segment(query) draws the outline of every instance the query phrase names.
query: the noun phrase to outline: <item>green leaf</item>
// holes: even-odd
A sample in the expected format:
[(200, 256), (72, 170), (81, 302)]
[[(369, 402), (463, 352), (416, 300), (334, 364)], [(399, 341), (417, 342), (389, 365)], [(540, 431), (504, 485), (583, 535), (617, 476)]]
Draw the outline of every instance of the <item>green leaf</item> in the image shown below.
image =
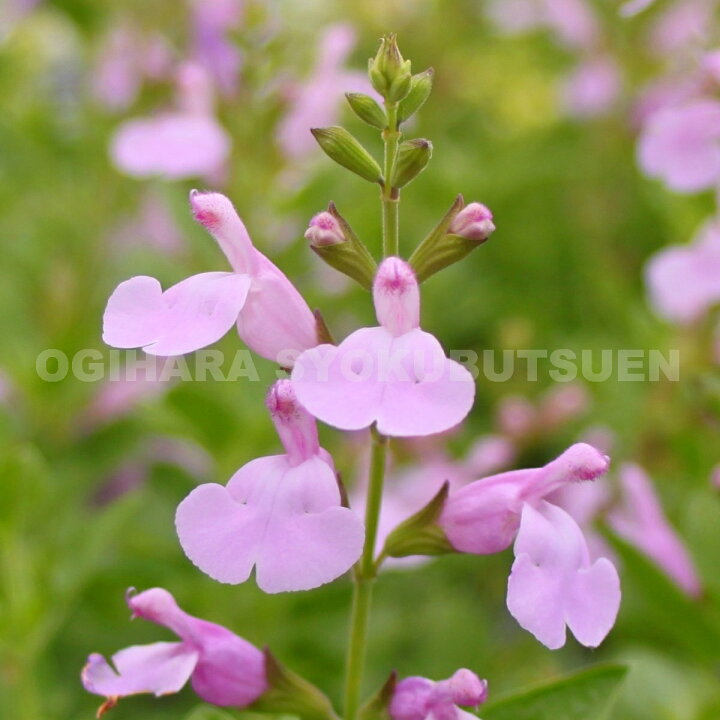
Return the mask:
[(560, 680), (484, 706), (481, 713), (483, 720), (603, 720), (614, 702), (617, 689), (627, 672), (627, 668), (619, 665), (608, 665), (595, 667), (566, 677)]
[(653, 634), (664, 644), (670, 639), (693, 655), (715, 663), (720, 657), (720, 624), (712, 618), (704, 605), (688, 596), (657, 566), (633, 546), (608, 531), (606, 536), (620, 557), (623, 567), (623, 582), (625, 586), (625, 596), (639, 604), (638, 614), (642, 616), (642, 627), (652, 629)]

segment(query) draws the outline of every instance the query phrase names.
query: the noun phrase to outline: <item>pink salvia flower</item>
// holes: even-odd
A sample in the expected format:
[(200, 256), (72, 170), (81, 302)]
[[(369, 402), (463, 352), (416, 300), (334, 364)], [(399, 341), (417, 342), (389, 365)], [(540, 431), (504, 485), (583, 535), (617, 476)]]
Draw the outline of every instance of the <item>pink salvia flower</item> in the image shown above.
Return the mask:
[(649, 477), (640, 466), (633, 464), (626, 464), (621, 467), (618, 475), (623, 491), (623, 505), (609, 514), (608, 518), (610, 525), (617, 534), (635, 546), (652, 560), (687, 594), (696, 597), (700, 595), (702, 589), (696, 568), (686, 548), (677, 533), (667, 520)]
[(478, 677), (475, 673), (467, 669), (460, 669), (449, 679), (436, 682), (423, 677), (415, 676), (405, 678), (398, 683), (389, 706), (389, 712), (392, 720), (471, 720), (475, 715), (463, 710), (458, 706), (476, 708), (487, 700), (487, 681)]
[(190, 201), (195, 217), (214, 236), (233, 268), (233, 272), (210, 272), (191, 276), (163, 292), (159, 282), (152, 277), (137, 276), (120, 284), (108, 300), (103, 323), (103, 339), (110, 346), (122, 348), (142, 347), (148, 354), (165, 356), (178, 355), (193, 351), (217, 341), (236, 324), (240, 336), (250, 348), (263, 357), (289, 366), (293, 355), (317, 344), (316, 320), (310, 309), (287, 277), (266, 257), (254, 248), (246, 229), (228, 198), (218, 193), (203, 193), (192, 191)]
[(171, 180), (199, 177), (212, 178), (220, 174), (230, 153), (232, 143), (229, 135), (213, 116), (213, 96), (211, 83), (203, 68), (194, 63), (183, 63), (177, 74), (178, 110), (168, 111), (149, 117), (131, 119), (120, 126), (111, 143), (110, 154), (113, 162), (120, 171), (132, 177), (145, 178), (156, 176)]
[(683, 324), (692, 322), (698, 319), (720, 300), (720, 222), (714, 220), (704, 225), (692, 243), (684, 246), (671, 246), (660, 251), (649, 260), (646, 269), (646, 279), (651, 303), (656, 312), (667, 320)]
[(652, 115), (644, 128), (638, 147), (639, 164), (645, 173), (652, 177), (661, 179), (671, 190), (684, 193), (694, 193), (713, 187), (720, 182), (720, 102), (708, 99), (699, 99), (680, 106), (667, 108)]
[(580, 643), (589, 647), (597, 647), (606, 636), (614, 624), (619, 608), (621, 594), (618, 574), (612, 563), (606, 558), (600, 558), (592, 562), (584, 536), (575, 521), (563, 510), (545, 501), (534, 504), (524, 504), (520, 524), (514, 548), (515, 559), (508, 582), (507, 605), (510, 612), (520, 625), (550, 649), (558, 649), (566, 643), (566, 625)]
[(477, 554), (489, 554), (499, 552), (510, 546), (520, 525), (521, 514), (525, 505), (538, 503), (546, 496), (569, 482), (595, 479), (605, 473), (609, 466), (609, 459), (593, 447), (583, 443), (576, 443), (557, 458), (541, 468), (514, 470), (478, 480), (449, 495), (439, 521), (450, 543), (459, 551)]
[(296, 160), (315, 150), (316, 143), (309, 129), (334, 124), (345, 92), (360, 92), (375, 95), (365, 74), (346, 70), (344, 64), (355, 43), (355, 32), (351, 26), (344, 24), (334, 24), (325, 29), (319, 40), (319, 55), (311, 77), (305, 83), (295, 85), (291, 90), (288, 112), (279, 124), (277, 135), (280, 148), (288, 158)]
[(642, 12), (653, 4), (656, 0), (629, 0), (624, 3), (620, 9), (621, 16), (630, 17), (638, 14)]
[(275, 384), (268, 395), (268, 407), (287, 453), (253, 460), (237, 471), (226, 487), (216, 484), (204, 484), (195, 489), (177, 508), (176, 526), (181, 545), (188, 556), (201, 570), (220, 582), (235, 584), (246, 581), (255, 566), (257, 585), (267, 593), (312, 589), (333, 580), (348, 570), (360, 556), (364, 537), (363, 523), (350, 509), (341, 506), (341, 496), (335, 472), (328, 455), (319, 447), (315, 420), (296, 402), (290, 381), (284, 380)]
[(621, 78), (618, 66), (612, 57), (604, 55), (599, 55), (583, 61), (566, 77), (561, 89), (561, 95), (562, 103), (570, 115), (579, 118), (587, 118), (605, 114), (612, 110), (620, 92), (621, 86)]
[(482, 241), (486, 240), (496, 229), (493, 220), (492, 212), (484, 204), (473, 202), (464, 207), (454, 219), (449, 229), (450, 233), (456, 234), (468, 239)]
[(462, 421), (471, 409), (475, 388), (471, 374), (458, 363), (448, 359), (435, 337), (419, 329), (420, 304), (418, 283), (410, 266), (399, 258), (391, 257), (383, 261), (376, 276), (373, 291), (376, 314), (381, 327), (363, 328), (353, 333), (338, 346), (324, 344), (305, 352), (297, 358), (291, 377), (299, 400), (315, 417), (328, 424), (344, 430), (357, 430), (377, 423), (378, 432), (391, 436), (407, 437), (431, 435), (449, 429)]
[(112, 655), (112, 666), (100, 654), (91, 654), (82, 673), (83, 686), (90, 692), (108, 698), (98, 713), (113, 706), (119, 698), (141, 693), (151, 693), (157, 696), (178, 692), (190, 678), (194, 691), (204, 700), (215, 705), (244, 708), (256, 701), (267, 689), (264, 657), (262, 652), (240, 637), (221, 626), (191, 616), (181, 610), (170, 593), (163, 589), (154, 588), (135, 595), (128, 593), (128, 603), (133, 615), (167, 627), (180, 637), (181, 642), (162, 642), (125, 648)]

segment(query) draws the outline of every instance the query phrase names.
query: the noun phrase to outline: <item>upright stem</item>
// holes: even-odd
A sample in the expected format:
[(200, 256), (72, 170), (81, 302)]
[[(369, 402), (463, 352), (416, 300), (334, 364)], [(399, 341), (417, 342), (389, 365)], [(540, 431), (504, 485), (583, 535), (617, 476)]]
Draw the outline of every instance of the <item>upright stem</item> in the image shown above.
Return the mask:
[(397, 121), (397, 104), (387, 103), (386, 107), (388, 122), (388, 128), (383, 131), (384, 149), (384, 177), (385, 181), (382, 193), (383, 221), (383, 253), (385, 257), (399, 255), (399, 190), (392, 187), (392, 179), (399, 141), (401, 134), (398, 130)]
[(367, 643), (367, 633), (372, 595), (372, 589), (376, 572), (374, 555), (384, 479), (387, 439), (373, 429), (371, 463), (366, 502), (365, 523), (365, 540), (362, 555), (355, 568), (354, 575), (354, 587), (349, 644), (347, 658), (344, 707), (344, 720), (357, 720)]

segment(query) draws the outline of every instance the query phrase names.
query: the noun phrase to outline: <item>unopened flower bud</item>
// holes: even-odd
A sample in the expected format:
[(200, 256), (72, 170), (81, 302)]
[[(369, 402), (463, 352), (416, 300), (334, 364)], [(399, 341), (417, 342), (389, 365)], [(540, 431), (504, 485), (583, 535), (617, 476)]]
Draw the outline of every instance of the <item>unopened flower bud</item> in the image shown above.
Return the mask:
[(381, 130), (387, 128), (387, 118), (385, 112), (373, 98), (367, 95), (360, 93), (346, 93), (346, 97), (351, 108), (358, 117), (366, 123)]
[(310, 248), (321, 258), (332, 267), (355, 280), (366, 289), (371, 289), (377, 269), (375, 261), (363, 242), (355, 234), (350, 226), (337, 210), (332, 202), (327, 210), (314, 216), (304, 236), (310, 240)]
[(318, 247), (336, 245), (345, 242), (346, 239), (336, 218), (327, 211), (323, 211), (315, 215), (310, 221), (309, 226), (304, 235), (310, 242), (313, 247)]
[(467, 239), (481, 242), (487, 240), (490, 234), (495, 231), (495, 226), (492, 221), (493, 216), (491, 212), (485, 205), (475, 202), (473, 202), (463, 208), (454, 219), (450, 227), (450, 233), (455, 234)]
[(323, 151), (333, 160), (340, 165), (373, 183), (382, 181), (382, 172), (379, 165), (376, 161), (360, 143), (356, 138), (343, 128), (338, 126), (332, 126), (325, 128), (314, 128), (310, 130)]
[(384, 97), (389, 103), (397, 103), (407, 96), (410, 89), (412, 79), (410, 61), (405, 61), (400, 53), (397, 43), (396, 35), (391, 33), (381, 39), (381, 45), (374, 59), (369, 61), (369, 78), (374, 89)]
[(393, 335), (397, 336), (402, 335), (419, 326), (420, 300), (418, 284), (414, 272), (408, 263), (397, 257), (390, 257), (385, 259), (379, 268), (373, 286), (373, 296), (378, 322)]
[(402, 188), (414, 179), (427, 165), (432, 155), (433, 146), (429, 140), (423, 139), (414, 139), (402, 143), (399, 148), (394, 173), (392, 180), (392, 187), (397, 188)]
[(487, 239), (495, 228), (492, 219), (492, 214), (486, 206), (476, 203), (465, 206), (463, 196), (458, 196), (446, 214), (416, 249), (409, 259), (420, 283), (440, 270), (459, 261)]
[(398, 111), (398, 123), (404, 122), (417, 112), (424, 104), (431, 93), (433, 80), (434, 70), (430, 68), (423, 72), (412, 76), (409, 93), (400, 103)]

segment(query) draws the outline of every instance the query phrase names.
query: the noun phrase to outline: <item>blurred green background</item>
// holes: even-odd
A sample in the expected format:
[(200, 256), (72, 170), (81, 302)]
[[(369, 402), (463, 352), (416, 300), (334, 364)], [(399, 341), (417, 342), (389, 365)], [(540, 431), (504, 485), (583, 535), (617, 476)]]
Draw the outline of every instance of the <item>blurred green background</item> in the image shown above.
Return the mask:
[[(601, 660), (621, 660), (632, 667), (613, 718), (620, 720), (715, 720), (719, 717), (720, 501), (707, 480), (719, 453), (720, 381), (703, 332), (683, 333), (657, 320), (647, 304), (641, 271), (648, 256), (667, 244), (685, 241), (713, 208), (712, 197), (674, 197), (635, 168), (635, 132), (628, 118), (632, 95), (655, 68), (637, 49), (644, 21), (622, 22), (613, 3), (597, 2), (612, 50), (626, 72), (624, 94), (614, 111), (582, 122), (567, 117), (557, 105), (556, 82), (575, 60), (545, 33), (505, 37), (488, 24), (481, 0), (303, 2), (250, 3), (246, 24), (232, 35), (245, 54), (238, 97), (220, 102), (219, 117), (234, 139), (229, 179), (224, 186), (257, 243), (292, 278), (312, 307), (320, 307), (337, 337), (372, 319), (372, 304), (361, 289), (333, 290), (301, 235), (309, 218), (332, 200), (376, 253), (381, 243), (377, 192), (316, 153), (298, 167), (284, 159), (275, 142), (276, 125), (286, 110), (278, 80), (311, 72), (321, 28), (339, 20), (354, 25), (359, 40), (348, 65), (361, 71), (383, 32), (395, 31), (415, 71), (435, 66), (435, 90), (408, 135), (431, 138), (436, 152), (429, 167), (403, 194), (400, 244), (407, 255), (459, 194), (492, 207), (498, 229), (487, 244), (423, 286), (423, 326), (450, 348), (681, 349), (681, 383), (590, 383), (592, 407), (584, 417), (525, 445), (518, 464), (545, 463), (590, 425), (606, 425), (617, 435), (612, 461), (638, 460), (656, 480), (667, 511), (700, 568), (707, 591), (700, 601), (687, 600), (640, 565), (624, 564), (625, 597), (618, 624), (600, 650), (588, 651), (571, 640), (563, 650), (551, 653), (515, 624), (503, 603), (511, 552), (492, 557), (449, 557), (411, 571), (389, 571), (377, 583), (366, 688), (380, 684), (390, 670), (441, 678), (466, 665), (488, 679), (493, 697)], [(255, 360), (264, 382), (181, 382), (115, 421), (99, 423), (88, 412), (99, 385), (69, 378), (52, 384), (39, 379), (34, 362), (41, 350), (96, 348), (108, 355), (100, 336), (104, 302), (117, 283), (134, 274), (157, 275), (165, 286), (195, 272), (225, 268), (224, 259), (187, 211), (187, 191), (203, 181), (138, 181), (121, 175), (109, 162), (107, 144), (121, 120), (160, 107), (170, 95), (167, 84), (148, 83), (133, 106), (118, 114), (100, 108), (87, 89), (107, 29), (124, 20), (163, 33), (180, 53), (188, 32), (188, 8), (177, 2), (61, 0), (40, 4), (0, 40), (0, 307), (1, 367), (8, 385), (0, 417), (0, 716), (9, 720), (92, 718), (99, 700), (83, 691), (78, 676), (87, 654), (170, 637), (166, 631), (141, 621), (129, 624), (123, 593), (127, 587), (167, 587), (188, 612), (228, 626), (258, 646), (269, 645), (282, 660), (339, 699), (351, 587), (347, 579), (308, 593), (265, 596), (250, 582), (238, 587), (218, 585), (194, 569), (179, 548), (172, 523), (176, 504), (201, 480), (224, 482), (239, 465), (279, 447), (261, 400), (276, 371), (269, 362)], [(509, 393), (537, 398), (550, 384), (546, 374), (530, 383), (519, 373), (506, 384), (479, 380), (476, 407), (450, 448), (459, 457), (476, 438), (492, 431), (497, 403)], [(121, 229), (149, 192), (157, 193), (171, 209), (185, 243), (180, 254), (163, 253)], [(111, 713), (115, 720), (181, 718), (199, 701), (188, 688), (175, 697), (126, 699)], [(159, 437), (189, 441), (213, 459), (205, 478), (148, 456), (148, 442)], [(365, 450), (323, 427), (322, 438), (346, 478), (352, 478)], [(98, 502), (98, 491), (129, 464), (147, 477), (113, 502)], [(377, 135), (342, 109), (343, 124), (377, 151)], [(231, 353), (240, 345), (232, 332), (217, 347)]]

